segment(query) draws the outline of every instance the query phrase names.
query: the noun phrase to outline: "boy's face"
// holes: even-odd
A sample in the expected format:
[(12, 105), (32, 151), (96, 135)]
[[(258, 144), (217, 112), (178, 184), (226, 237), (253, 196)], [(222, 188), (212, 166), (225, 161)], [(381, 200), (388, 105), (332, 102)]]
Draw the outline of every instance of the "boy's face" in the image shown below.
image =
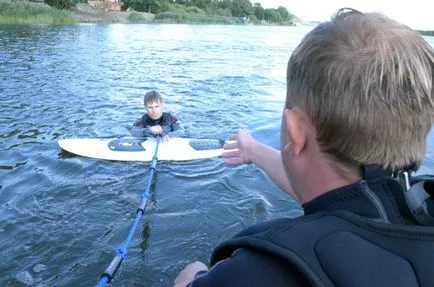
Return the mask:
[(145, 104), (145, 108), (147, 112), (149, 117), (154, 120), (158, 119), (162, 116), (163, 110), (163, 106), (165, 105), (159, 101), (152, 101), (154, 102), (149, 102)]

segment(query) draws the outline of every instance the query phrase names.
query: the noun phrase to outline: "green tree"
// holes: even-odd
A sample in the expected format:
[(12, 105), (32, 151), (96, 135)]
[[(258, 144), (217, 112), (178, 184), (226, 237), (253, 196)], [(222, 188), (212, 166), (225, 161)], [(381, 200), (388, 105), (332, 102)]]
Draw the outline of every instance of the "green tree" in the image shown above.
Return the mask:
[(190, 1), (188, 0), (174, 0), (174, 3), (177, 4), (188, 6)]
[(191, 5), (195, 6), (202, 9), (210, 9), (213, 1), (211, 0), (191, 0)]
[(220, 9), (231, 9), (232, 5), (232, 1), (230, 0), (214, 0), (213, 2), (216, 7)]
[(277, 8), (277, 12), (281, 15), (281, 17), (284, 21), (288, 21), (292, 19), (292, 15), (288, 12), (287, 8), (283, 7), (284, 6), (280, 6)]
[(156, 14), (162, 12), (167, 11), (169, 8), (169, 4), (170, 0), (123, 0), (124, 4), (123, 9), (128, 9), (126, 8), (130, 7), (136, 11), (143, 12), (147, 12)]
[(243, 17), (251, 15), (253, 10), (252, 3), (249, 1), (251, 0), (232, 0), (232, 8), (231, 6), (232, 15), (236, 17)]
[(48, 5), (58, 9), (69, 9), (74, 6), (73, 2), (70, 0), (44, 0), (44, 4), (45, 3)]
[(264, 18), (266, 21), (275, 22), (282, 22), (282, 18), (279, 12), (276, 11), (276, 9), (265, 9), (264, 14)]
[(251, 23), (258, 24), (259, 22), (257, 18), (254, 14), (253, 14), (249, 16), (249, 19)]
[(206, 10), (211, 14), (224, 16), (231, 17), (232, 17), (232, 15), (231, 8), (232, 4), (231, 0), (213, 0), (212, 3), (210, 10)]
[(256, 16), (257, 20), (261, 20), (260, 21), (264, 19), (264, 9), (261, 5), (260, 3), (255, 3), (253, 9), (253, 14)]

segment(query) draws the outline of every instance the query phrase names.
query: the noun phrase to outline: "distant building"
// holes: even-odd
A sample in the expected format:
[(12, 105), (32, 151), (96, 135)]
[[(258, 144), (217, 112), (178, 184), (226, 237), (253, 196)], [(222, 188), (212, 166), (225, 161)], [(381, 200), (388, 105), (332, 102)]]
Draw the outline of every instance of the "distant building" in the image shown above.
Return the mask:
[(294, 16), (294, 18), (292, 20), (294, 26), (316, 26), (321, 23), (318, 21), (307, 21), (300, 18)]
[(121, 11), (121, 7), (122, 7), (124, 3), (119, 1), (120, 0), (111, 0), (105, 1), (93, 0), (89, 0), (88, 3), (90, 5), (95, 8), (100, 9), (102, 9), (109, 12), (117, 12)]

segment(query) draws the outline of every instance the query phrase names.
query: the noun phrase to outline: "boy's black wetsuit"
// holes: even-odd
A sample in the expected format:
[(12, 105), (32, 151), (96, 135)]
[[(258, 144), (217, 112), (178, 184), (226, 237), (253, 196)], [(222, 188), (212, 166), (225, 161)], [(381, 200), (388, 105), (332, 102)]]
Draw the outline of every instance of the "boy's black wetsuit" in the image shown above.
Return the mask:
[[(434, 226), (420, 226), (407, 206), (404, 194), (404, 190), (400, 183), (389, 176), (380, 176), (373, 178), (367, 178), (357, 183), (334, 190), (316, 198), (304, 206), (305, 216), (294, 219), (280, 219), (253, 226), (243, 231), (232, 239), (220, 245), (214, 252), (211, 259), (211, 271), (199, 273), (196, 278), (189, 286), (274, 286), (350, 286), (354, 287), (381, 286), (434, 286)], [(434, 209), (432, 199), (428, 199), (426, 208), (432, 216)], [(428, 216), (428, 222), (432, 222), (432, 217)]]
[[(134, 129), (140, 128), (143, 130), (140, 130), (141, 136), (152, 137), (153, 133), (150, 127), (160, 125), (163, 131), (162, 135), (178, 130), (180, 127), (180, 122), (177, 117), (173, 115), (168, 112), (163, 112), (162, 116), (158, 119), (155, 120), (149, 117), (148, 114), (144, 114), (141, 119), (137, 120), (134, 124)], [(138, 134), (137, 130), (135, 133)]]

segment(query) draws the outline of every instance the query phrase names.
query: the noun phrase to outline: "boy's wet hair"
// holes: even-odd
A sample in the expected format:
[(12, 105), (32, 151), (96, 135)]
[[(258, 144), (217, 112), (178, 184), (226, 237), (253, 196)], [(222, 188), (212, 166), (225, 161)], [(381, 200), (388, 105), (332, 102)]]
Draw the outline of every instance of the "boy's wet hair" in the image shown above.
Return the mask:
[(163, 102), (162, 97), (160, 93), (154, 90), (150, 90), (152, 91), (147, 92), (144, 97), (144, 103), (145, 107), (148, 103), (158, 102), (162, 103)]
[(406, 26), (377, 13), (364, 13), (351, 9), (341, 9), (331, 21), (320, 24), (310, 32), (306, 36), (292, 54), (288, 64), (286, 108), (299, 107), (305, 111), (315, 127), (321, 151), (334, 162), (351, 170), (369, 164), (398, 169), (413, 163), (419, 166), (425, 155), (426, 137), (431, 128), (434, 118), (434, 50), (418, 33)]

